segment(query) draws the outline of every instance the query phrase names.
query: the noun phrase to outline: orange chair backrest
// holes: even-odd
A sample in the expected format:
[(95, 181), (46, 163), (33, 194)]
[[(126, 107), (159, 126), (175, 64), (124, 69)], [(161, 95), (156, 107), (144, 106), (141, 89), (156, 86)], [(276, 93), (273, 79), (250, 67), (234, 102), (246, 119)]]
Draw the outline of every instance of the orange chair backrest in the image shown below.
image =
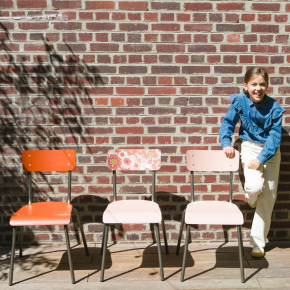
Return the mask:
[(108, 166), (110, 170), (133, 170), (131, 171), (140, 170), (159, 170), (161, 166), (161, 151), (157, 149), (121, 149), (113, 150), (113, 149), (108, 151)]
[(187, 169), (191, 171), (237, 171), (239, 168), (239, 152), (235, 149), (235, 158), (228, 158), (222, 150), (188, 150), (186, 154)]
[(47, 171), (71, 171), (75, 169), (76, 161), (76, 152), (72, 148), (67, 150), (27, 150), (23, 151), (22, 156), (23, 169), (28, 172)]

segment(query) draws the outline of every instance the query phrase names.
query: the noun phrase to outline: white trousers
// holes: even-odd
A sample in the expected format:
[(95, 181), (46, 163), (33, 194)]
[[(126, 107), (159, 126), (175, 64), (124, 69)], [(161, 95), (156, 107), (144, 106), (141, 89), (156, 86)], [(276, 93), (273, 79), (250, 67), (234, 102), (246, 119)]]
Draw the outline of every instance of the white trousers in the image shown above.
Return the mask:
[(251, 245), (256, 245), (260, 247), (265, 247), (266, 240), (270, 227), (271, 221), (271, 217), (277, 194), (277, 190), (279, 173), (281, 157), (279, 148), (274, 156), (264, 164), (261, 164), (258, 170), (250, 169), (247, 166), (250, 160), (256, 159), (264, 146), (264, 143), (255, 143), (244, 140), (241, 147), (241, 160), (244, 171), (245, 181), (244, 188), (245, 192), (245, 196), (248, 200), (250, 204), (256, 206), (256, 209), (252, 225), (250, 241)]

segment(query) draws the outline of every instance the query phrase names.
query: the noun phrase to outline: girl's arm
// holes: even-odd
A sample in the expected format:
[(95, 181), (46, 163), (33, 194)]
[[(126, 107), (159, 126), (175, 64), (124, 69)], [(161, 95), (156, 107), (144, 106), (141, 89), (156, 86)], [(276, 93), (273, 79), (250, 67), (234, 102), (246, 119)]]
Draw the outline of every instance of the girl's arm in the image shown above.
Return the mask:
[(280, 144), (282, 127), (281, 125), (282, 123), (282, 114), (278, 117), (280, 118), (273, 119), (271, 128), (269, 132), (269, 135), (262, 150), (258, 156), (257, 155), (257, 160), (258, 160), (263, 164), (274, 156)]
[[(240, 118), (238, 113), (235, 109), (233, 105), (232, 103), (227, 113), (222, 122), (219, 132), (220, 139), (221, 141), (222, 148), (231, 147), (232, 138), (233, 132), (234, 134), (235, 127)], [(228, 148), (224, 150), (227, 156), (227, 151), (231, 152), (232, 150)]]

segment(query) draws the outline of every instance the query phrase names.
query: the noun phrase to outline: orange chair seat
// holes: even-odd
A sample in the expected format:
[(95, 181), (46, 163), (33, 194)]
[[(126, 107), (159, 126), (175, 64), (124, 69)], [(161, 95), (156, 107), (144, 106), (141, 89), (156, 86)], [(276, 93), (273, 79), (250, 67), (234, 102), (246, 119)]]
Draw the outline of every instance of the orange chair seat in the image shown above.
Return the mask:
[(229, 225), (243, 225), (244, 222), (243, 215), (239, 209), (235, 204), (223, 201), (195, 201), (195, 202), (188, 204), (186, 209), (185, 220), (185, 224), (196, 224)]
[(11, 226), (21, 226), (42, 225), (66, 225), (70, 223), (71, 212), (72, 210), (72, 205), (68, 203), (60, 202), (39, 202), (30, 204), (24, 206), (11, 216), (10, 223)]
[(121, 200), (123, 201), (118, 201), (110, 203), (107, 207), (103, 215), (103, 224), (128, 223), (133, 223), (137, 224), (142, 223), (160, 223), (162, 219), (161, 212), (158, 204), (154, 202), (150, 201), (142, 200)]

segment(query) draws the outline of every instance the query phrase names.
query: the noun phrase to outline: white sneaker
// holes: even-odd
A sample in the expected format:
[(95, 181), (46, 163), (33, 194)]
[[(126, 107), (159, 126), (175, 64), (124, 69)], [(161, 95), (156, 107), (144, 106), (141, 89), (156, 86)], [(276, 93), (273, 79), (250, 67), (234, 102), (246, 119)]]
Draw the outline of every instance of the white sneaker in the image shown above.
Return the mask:
[(251, 256), (256, 258), (260, 258), (264, 257), (265, 254), (264, 249), (263, 247), (258, 247), (260, 246), (255, 245), (252, 250), (251, 252)]

